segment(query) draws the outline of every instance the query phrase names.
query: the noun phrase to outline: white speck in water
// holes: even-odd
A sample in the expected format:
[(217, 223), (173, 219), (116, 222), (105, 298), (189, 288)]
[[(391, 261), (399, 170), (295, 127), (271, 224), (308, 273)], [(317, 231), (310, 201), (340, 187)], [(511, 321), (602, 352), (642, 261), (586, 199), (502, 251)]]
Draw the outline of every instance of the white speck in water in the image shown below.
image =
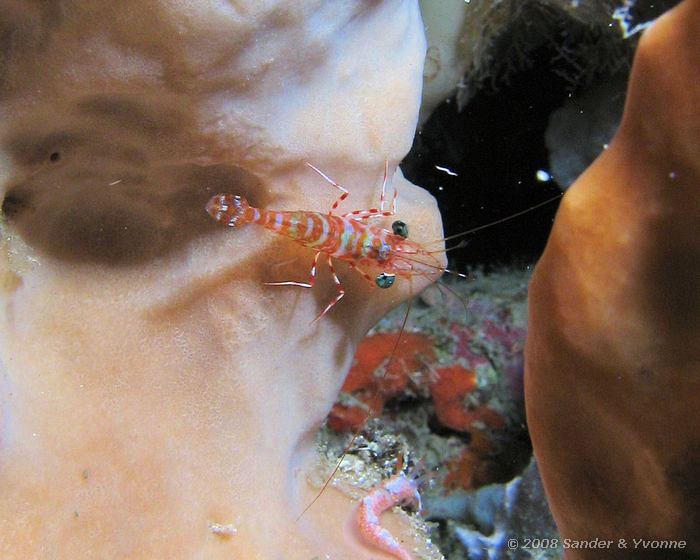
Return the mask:
[(209, 524), (209, 528), (212, 533), (224, 537), (231, 537), (237, 533), (236, 527), (232, 524), (227, 524), (213, 523), (213, 522)]
[[(617, 7), (612, 14), (612, 19), (617, 21), (618, 24), (622, 33), (622, 37), (626, 39), (642, 31), (650, 26), (654, 21), (654, 19), (637, 23), (635, 23), (632, 11), (636, 0), (623, 0), (622, 5)], [(608, 25), (612, 26), (612, 23)]]
[(609, 145), (608, 143), (604, 143), (603, 145), (603, 149), (606, 150), (608, 149)]
[(39, 434), (37, 433), (32, 433), (32, 437), (39, 437)]
[(109, 186), (113, 186), (118, 184), (123, 180), (119, 179), (109, 183)]
[(550, 174), (545, 170), (541, 169), (536, 172), (536, 177), (538, 181), (543, 182), (547, 182), (551, 180), (552, 178)]
[(672, 181), (677, 179), (678, 175), (677, 172), (674, 171), (670, 171), (668, 175), (669, 179), (673, 180)]
[(443, 186), (439, 186), (438, 189), (439, 191), (443, 191), (444, 189), (444, 187)]
[(457, 176), (459, 175), (448, 168), (436, 165), (435, 168), (440, 171), (442, 171), (446, 173), (451, 176)]

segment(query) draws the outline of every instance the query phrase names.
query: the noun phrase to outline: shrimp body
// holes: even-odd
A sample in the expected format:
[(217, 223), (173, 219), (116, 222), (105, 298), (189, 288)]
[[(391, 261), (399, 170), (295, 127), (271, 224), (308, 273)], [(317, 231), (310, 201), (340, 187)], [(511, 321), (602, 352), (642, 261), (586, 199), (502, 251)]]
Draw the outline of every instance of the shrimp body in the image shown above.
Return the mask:
[[(245, 198), (229, 194), (221, 194), (213, 197), (207, 205), (207, 211), (217, 221), (230, 227), (238, 228), (250, 223), (255, 223), (293, 240), (299, 244), (337, 259), (360, 265), (379, 267), (386, 272), (406, 276), (419, 272), (419, 265), (423, 265), (426, 272), (441, 271), (436, 259), (418, 244), (388, 230), (374, 226), (349, 215), (343, 216), (311, 211), (276, 211), (260, 209), (250, 206)], [(433, 263), (413, 260), (414, 255), (419, 255)]]
[(380, 515), (385, 511), (398, 505), (405, 506), (410, 506), (417, 510), (421, 510), (421, 500), (416, 481), (408, 477), (403, 473), (399, 473), (372, 490), (361, 500), (358, 511), (358, 522), (359, 532), (365, 541), (393, 555), (401, 560), (412, 560), (412, 556), (402, 548), (398, 541), (385, 529), (380, 526), (379, 519)]
[[(345, 294), (332, 266), (331, 258), (346, 262), (361, 272), (371, 285), (386, 287), (392, 284), (395, 276), (410, 277), (417, 275), (439, 276), (444, 271), (437, 259), (420, 245), (388, 230), (367, 223), (366, 218), (393, 215), (393, 211), (376, 210), (358, 211), (343, 215), (308, 211), (277, 211), (258, 208), (249, 205), (245, 198), (231, 194), (218, 194), (211, 198), (206, 206), (207, 212), (218, 222), (233, 228), (239, 228), (249, 224), (257, 224), (286, 237), (316, 252), (311, 271), (310, 283), (294, 282), (267, 283), (270, 285), (293, 285), (309, 288), (313, 285), (318, 257), (322, 254), (326, 255), (338, 290), (338, 295), (322, 312), (317, 319), (324, 315)], [(392, 282), (383, 285), (379, 279), (373, 279), (361, 269), (366, 267), (382, 270), (382, 276), (392, 276)]]

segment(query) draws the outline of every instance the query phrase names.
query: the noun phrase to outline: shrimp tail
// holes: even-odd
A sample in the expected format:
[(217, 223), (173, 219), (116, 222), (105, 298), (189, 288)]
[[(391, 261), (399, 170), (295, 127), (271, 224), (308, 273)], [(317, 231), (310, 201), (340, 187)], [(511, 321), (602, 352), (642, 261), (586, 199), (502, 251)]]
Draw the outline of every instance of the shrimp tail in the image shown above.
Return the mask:
[(240, 227), (255, 220), (255, 210), (249, 204), (246, 199), (240, 196), (231, 194), (217, 194), (208, 201), (205, 207), (208, 214), (218, 222), (231, 227)]

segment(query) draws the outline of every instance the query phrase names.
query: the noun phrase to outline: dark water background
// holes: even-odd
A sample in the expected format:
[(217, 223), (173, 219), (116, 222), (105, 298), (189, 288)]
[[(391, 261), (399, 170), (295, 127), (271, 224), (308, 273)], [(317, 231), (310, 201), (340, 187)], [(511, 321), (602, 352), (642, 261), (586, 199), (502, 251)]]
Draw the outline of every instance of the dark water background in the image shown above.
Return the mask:
[[(449, 99), (438, 107), (416, 136), (412, 149), (402, 164), (402, 169), (409, 180), (429, 190), (437, 199), (442, 213), (446, 236), (504, 218), (551, 198), (561, 191), (554, 181), (542, 182), (537, 179), (537, 170), (548, 170), (548, 159), (544, 136), (550, 113), (562, 105), (572, 93), (568, 82), (554, 72), (551, 63), (553, 53), (546, 48), (533, 53), (532, 67), (511, 77), (509, 82), (494, 90), (489, 87), (479, 92), (462, 111), (458, 112), (455, 99)], [(558, 205), (556, 201), (551, 204), (511, 221), (484, 230), (470, 237), (467, 247), (450, 253), (451, 263), (461, 268), (470, 265), (496, 265), (534, 262), (542, 252)], [(436, 166), (447, 168), (458, 176), (438, 170)]]
[[(495, 78), (484, 83), (462, 111), (458, 111), (455, 99), (449, 99), (438, 107), (418, 132), (411, 150), (401, 165), (408, 180), (428, 189), (438, 200), (447, 236), (502, 219), (551, 198), (561, 191), (554, 181), (542, 182), (537, 179), (537, 170), (549, 170), (545, 134), (550, 114), (569, 100), (576, 100), (590, 85), (626, 77), (639, 35), (622, 40), (616, 63), (611, 63), (612, 52), (597, 51), (601, 37), (588, 26), (570, 20), (553, 18), (550, 26), (533, 49), (526, 53), (527, 66), (502, 79)], [(468, 247), (450, 253), (450, 266), (460, 268), (477, 265), (486, 269), (505, 264), (531, 264), (537, 260), (545, 246), (559, 200), (526, 215), (470, 236)], [(630, 14), (636, 22), (648, 21), (676, 5), (679, 0), (642, 0), (630, 3)], [(578, 61), (569, 57), (572, 48), (582, 54)], [(508, 49), (508, 34), (502, 38), (500, 47)], [(447, 168), (458, 176), (438, 170), (436, 166)], [(572, 82), (570, 77), (577, 74), (581, 80)], [(582, 76), (581, 67), (588, 67)]]

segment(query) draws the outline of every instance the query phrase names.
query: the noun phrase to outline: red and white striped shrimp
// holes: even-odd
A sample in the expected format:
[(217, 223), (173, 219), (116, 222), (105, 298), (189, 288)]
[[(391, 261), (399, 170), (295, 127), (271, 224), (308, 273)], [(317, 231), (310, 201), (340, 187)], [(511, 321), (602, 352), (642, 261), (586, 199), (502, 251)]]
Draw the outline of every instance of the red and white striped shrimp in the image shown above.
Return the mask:
[[(206, 211), (217, 221), (230, 227), (237, 228), (253, 223), (285, 236), (315, 252), (308, 282), (290, 281), (265, 283), (271, 286), (296, 286), (309, 289), (314, 285), (318, 260), (324, 253), (338, 292), (314, 320), (320, 319), (344, 297), (345, 291), (333, 267), (333, 259), (341, 260), (360, 272), (373, 287), (388, 288), (393, 285), (397, 276), (404, 277), (423, 275), (438, 277), (446, 270), (434, 255), (419, 244), (407, 239), (407, 227), (402, 221), (393, 222), (393, 232), (368, 223), (369, 218), (393, 216), (396, 212), (396, 189), (389, 210), (385, 210), (385, 194), (388, 171), (388, 161), (385, 168), (380, 207), (355, 211), (340, 215), (334, 213), (338, 206), (348, 195), (348, 191), (311, 164), (306, 164), (331, 185), (341, 191), (341, 195), (327, 213), (300, 210), (294, 211), (277, 211), (251, 207), (245, 198), (232, 194), (218, 194), (211, 198), (206, 206)], [(381, 269), (380, 273), (373, 279), (363, 268)]]

